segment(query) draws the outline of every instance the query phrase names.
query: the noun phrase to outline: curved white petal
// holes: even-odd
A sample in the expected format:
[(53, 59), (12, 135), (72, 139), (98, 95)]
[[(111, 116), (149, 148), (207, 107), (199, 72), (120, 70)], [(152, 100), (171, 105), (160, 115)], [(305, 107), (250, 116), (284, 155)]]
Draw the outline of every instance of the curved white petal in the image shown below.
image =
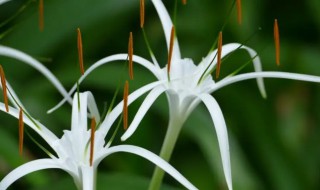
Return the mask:
[(241, 74), (226, 78), (220, 81), (213, 85), (210, 92), (213, 92), (221, 88), (230, 84), (245, 80), (259, 78), (279, 78), (295, 80), (320, 83), (320, 77), (316, 76), (301, 74), (291, 73), (283, 72), (279, 72), (265, 71), (263, 72), (247, 73)]
[(12, 1), (10, 0), (0, 0), (0, 5), (5, 3), (9, 1)]
[[(168, 50), (169, 52), (171, 31), (173, 24), (170, 17), (168, 12), (165, 7), (162, 1), (160, 0), (152, 0), (153, 3), (159, 16), (164, 32)], [(179, 60), (181, 59), (181, 55), (178, 42), (177, 37), (175, 37), (173, 48), (172, 59), (175, 60)]]
[[(101, 133), (105, 135), (107, 134), (110, 128), (119, 115), (122, 113), (123, 107), (123, 101), (122, 101), (109, 113), (101, 124), (98, 130), (100, 131), (101, 129)], [(148, 84), (131, 93), (128, 97), (128, 106), (138, 98), (147, 92), (161, 84), (165, 82), (166, 81), (157, 81)]]
[[(19, 109), (20, 107), (24, 109), (25, 110), (26, 110), (20, 100), (11, 86), (8, 81), (9, 80), (6, 80), (6, 84), (8, 97), (10, 101), (13, 105), (15, 108)], [(1, 82), (0, 84), (0, 88), (3, 89)], [(10, 94), (9, 92), (10, 90)]]
[(229, 144), (227, 130), (225, 121), (221, 110), (218, 104), (214, 98), (211, 95), (207, 94), (200, 94), (199, 97), (203, 102), (207, 108), (209, 112), (214, 123), (219, 144), (219, 145), (221, 156), (223, 167), (224, 172), (227, 183), (229, 190), (232, 190), (232, 185), (231, 166), (230, 161)]
[(190, 190), (193, 190), (198, 189), (194, 186), (184, 177), (173, 167), (171, 165), (155, 154), (147, 150), (140, 147), (129, 145), (119, 145), (117, 146), (112, 146), (114, 147), (104, 149), (99, 156), (96, 161), (99, 162), (103, 159), (111, 154), (118, 152), (125, 152), (134, 154), (142, 157), (148, 160), (164, 170), (166, 172), (174, 178), (185, 187)]
[[(113, 61), (126, 60), (128, 59), (128, 55), (126, 54), (116, 54), (104, 58), (98, 61), (89, 67), (85, 72), (79, 79), (78, 81), (78, 85), (93, 71), (99, 67), (103, 65)], [(134, 55), (133, 57), (133, 61), (141, 65), (146, 68), (151, 72), (158, 78), (160, 75), (160, 70), (154, 65), (149, 61), (141, 57)], [(66, 102), (66, 98), (62, 99), (57, 105), (49, 110), (48, 109), (48, 113), (52, 113), (53, 111), (57, 109), (61, 106)], [(77, 87), (77, 84), (74, 84), (74, 85), (68, 93), (69, 96), (74, 93)]]
[(41, 170), (46, 169), (61, 169), (65, 170), (58, 162), (51, 159), (38, 159), (40, 160), (35, 160), (22, 165), (12, 171), (1, 180), (0, 185), (0, 189), (3, 190), (7, 189), (10, 185), (20, 178), (30, 173)]
[(65, 89), (58, 79), (45, 67), (39, 62), (30, 56), (22, 52), (12, 48), (0, 45), (0, 55), (10, 57), (21, 61), (31, 66), (37, 70), (41, 73), (53, 84), (66, 100), (68, 100), (71, 104), (72, 100), (71, 97), (70, 97)]
[[(252, 61), (253, 63), (255, 72), (260, 72), (262, 71), (262, 67), (260, 59), (256, 52), (252, 49), (248, 47), (238, 43), (229, 43), (231, 44), (226, 44), (222, 46), (222, 57), (224, 57), (229, 54), (239, 49), (243, 49), (247, 51), (252, 59), (254, 59)], [(212, 52), (204, 59), (205, 61), (205, 67), (202, 67), (203, 71), (201, 72), (203, 73), (205, 68), (207, 68), (212, 61), (212, 63), (208, 70), (210, 70), (214, 67), (217, 62), (217, 56), (216, 58), (217, 50), (216, 50)], [(262, 96), (265, 98), (266, 97), (266, 93), (264, 85), (263, 79), (259, 77), (257, 77), (257, 81), (258, 87)]]
[(154, 102), (166, 89), (161, 86), (154, 88), (147, 96), (140, 107), (135, 116), (132, 122), (129, 127), (122, 136), (120, 140), (124, 141), (130, 137), (135, 131), (143, 118), (148, 110), (149, 110), (151, 106)]
[[(53, 146), (53, 144), (57, 139), (58, 141), (58, 137), (57, 137), (49, 130), (43, 125), (39, 122), (33, 118), (32, 119), (32, 120), (24, 114), (23, 115), (23, 120), (25, 124), (29, 126), (35, 131), (51, 146)], [(9, 107), (9, 112), (7, 112), (9, 114), (16, 118), (19, 118), (19, 110), (10, 106)], [(5, 106), (1, 101), (0, 103), (0, 110), (4, 112), (5, 112)]]

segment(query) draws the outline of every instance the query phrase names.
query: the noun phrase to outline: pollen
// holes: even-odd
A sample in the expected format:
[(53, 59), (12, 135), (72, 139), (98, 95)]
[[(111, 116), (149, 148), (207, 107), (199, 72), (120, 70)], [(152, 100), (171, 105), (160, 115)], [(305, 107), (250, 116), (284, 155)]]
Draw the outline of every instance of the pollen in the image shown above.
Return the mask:
[(20, 108), (19, 115), (19, 154), (22, 155), (23, 151), (23, 147), (24, 131), (24, 127), (23, 116), (23, 112), (22, 108)]
[(169, 52), (168, 57), (167, 72), (169, 77), (171, 66), (171, 61), (172, 57), (173, 49), (174, 42), (175, 30), (174, 26), (172, 26), (170, 40)]
[(274, 24), (274, 33), (275, 49), (276, 59), (276, 63), (279, 67), (280, 63), (280, 39), (279, 32), (278, 23), (277, 19), (275, 19)]
[(219, 78), (221, 64), (221, 60), (222, 46), (222, 32), (219, 32), (218, 43), (217, 59), (217, 63), (216, 74), (216, 79)]
[(129, 76), (132, 81), (134, 77), (133, 70), (133, 35), (131, 31), (129, 37), (128, 49), (129, 65)]
[(236, 0), (237, 12), (237, 16), (238, 24), (241, 24), (242, 22), (242, 11), (241, 0)]
[(39, 30), (42, 31), (43, 31), (44, 27), (44, 7), (43, 0), (39, 0)]
[(187, 4), (187, 0), (182, 0), (182, 4), (185, 5)]
[(145, 11), (145, 1), (144, 0), (140, 0), (140, 27), (143, 28), (144, 27), (144, 23)]
[(124, 89), (123, 100), (123, 125), (125, 131), (128, 127), (128, 98), (129, 88), (129, 84), (127, 80), (125, 83)]
[(5, 106), (7, 112), (9, 111), (8, 98), (7, 93), (7, 89), (5, 75), (4, 71), (1, 65), (0, 66), (0, 71), (1, 83), (3, 91), (3, 94)]
[(94, 165), (93, 164), (93, 160), (94, 150), (95, 134), (96, 124), (95, 118), (92, 118), (91, 123), (91, 132), (90, 147), (90, 158), (89, 163), (90, 161), (90, 166)]
[(82, 38), (80, 28), (77, 28), (77, 45), (78, 51), (79, 63), (81, 75), (85, 74), (84, 73), (84, 68), (83, 57), (83, 53)]

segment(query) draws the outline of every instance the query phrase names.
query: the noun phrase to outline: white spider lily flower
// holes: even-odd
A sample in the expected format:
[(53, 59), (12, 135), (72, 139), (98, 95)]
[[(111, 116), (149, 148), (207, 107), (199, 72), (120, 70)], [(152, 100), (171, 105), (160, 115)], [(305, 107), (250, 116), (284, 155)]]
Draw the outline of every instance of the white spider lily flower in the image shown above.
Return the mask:
[[(60, 139), (57, 137), (47, 128), (24, 111), (23, 118), (23, 122), (36, 131), (48, 144), (55, 152), (55, 155), (49, 154), (50, 158), (39, 159), (25, 163), (12, 171), (0, 181), (0, 190), (5, 190), (13, 183), (20, 178), (30, 173), (45, 169), (52, 169), (54, 168), (61, 169), (69, 173), (73, 178), (78, 189), (89, 190), (95, 189), (95, 180), (98, 165), (104, 158), (114, 153), (121, 152), (126, 152), (140, 156), (152, 162), (172, 176), (186, 188), (191, 189), (197, 189), (175, 169), (169, 164), (161, 158), (153, 153), (143, 148), (131, 145), (119, 145), (110, 147), (110, 144), (105, 145), (105, 134), (102, 128), (95, 130), (95, 123), (100, 124), (100, 117), (94, 98), (90, 92), (83, 92), (75, 95), (73, 99), (72, 112), (71, 130), (65, 130), (63, 135)], [(19, 117), (19, 110), (13, 107), (10, 107), (9, 114), (17, 118)], [(94, 126), (88, 129), (88, 111), (89, 111), (91, 119), (95, 120)], [(0, 102), (0, 110), (5, 112), (5, 105)]]
[[(221, 50), (221, 56), (222, 58), (239, 49), (243, 49), (247, 51), (252, 60), (254, 68), (254, 72), (235, 75), (231, 75), (217, 82), (213, 80), (210, 73), (216, 66), (218, 61), (216, 57), (218, 50), (213, 50), (196, 66), (190, 58), (182, 58), (177, 37), (174, 35), (173, 46), (170, 47), (171, 32), (173, 24), (169, 15), (162, 1), (160, 0), (151, 0), (159, 16), (164, 32), (168, 51), (172, 48), (172, 53), (170, 73), (168, 73), (168, 66), (161, 68), (153, 55), (151, 55), (152, 62), (133, 54), (133, 61), (141, 65), (150, 71), (158, 80), (144, 86), (130, 94), (128, 98), (128, 105), (144, 94), (150, 91), (140, 107), (128, 129), (121, 138), (124, 141), (132, 135), (147, 112), (156, 99), (163, 93), (166, 93), (169, 104), (169, 124), (167, 132), (160, 156), (166, 160), (169, 160), (178, 136), (184, 122), (199, 103), (203, 102), (210, 114), (215, 128), (218, 139), (224, 173), (228, 188), (232, 190), (232, 181), (228, 138), (227, 129), (223, 114), (218, 103), (211, 94), (217, 90), (230, 84), (249, 79), (256, 79), (259, 90), (262, 96), (266, 97), (265, 86), (264, 88), (263, 78), (280, 78), (320, 83), (320, 77), (294, 73), (278, 72), (262, 71), (261, 61), (254, 50), (248, 47), (238, 43), (233, 43), (222, 45)], [(115, 54), (100, 60), (91, 66), (78, 81), (80, 83), (94, 70), (104, 64), (114, 61), (123, 60), (127, 60), (129, 54)], [(122, 110), (123, 102), (116, 106), (113, 113), (101, 124), (101, 128), (105, 128), (106, 133), (113, 122), (120, 114)], [(57, 106), (48, 112), (50, 112), (56, 109), (64, 103), (67, 99), (63, 99)], [(69, 92), (69, 96), (77, 89), (75, 84)], [(162, 180), (153, 180), (157, 183)]]

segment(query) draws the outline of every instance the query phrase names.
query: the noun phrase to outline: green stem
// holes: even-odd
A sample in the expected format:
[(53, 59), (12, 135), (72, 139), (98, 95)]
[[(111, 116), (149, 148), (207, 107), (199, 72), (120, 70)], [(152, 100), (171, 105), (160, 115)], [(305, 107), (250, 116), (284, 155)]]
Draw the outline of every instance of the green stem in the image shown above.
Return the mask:
[[(166, 135), (160, 152), (160, 157), (167, 161), (169, 161), (176, 143), (178, 137), (181, 129), (184, 122), (183, 118), (182, 121), (180, 117), (171, 117), (169, 123)], [(149, 190), (159, 190), (164, 176), (164, 171), (158, 167), (156, 167), (153, 174), (149, 187)]]

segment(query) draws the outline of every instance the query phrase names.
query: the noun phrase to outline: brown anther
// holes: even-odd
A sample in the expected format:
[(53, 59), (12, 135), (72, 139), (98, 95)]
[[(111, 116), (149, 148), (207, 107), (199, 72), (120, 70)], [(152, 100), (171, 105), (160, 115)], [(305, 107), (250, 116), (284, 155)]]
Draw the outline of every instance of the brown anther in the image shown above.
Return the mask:
[(236, 7), (237, 5), (237, 16), (238, 24), (241, 24), (242, 22), (242, 11), (241, 0), (236, 0), (236, 5), (237, 3)]
[(23, 112), (22, 108), (20, 108), (19, 115), (19, 154), (22, 155), (23, 151), (23, 147), (24, 131), (24, 127), (23, 116)]
[(187, 0), (182, 0), (182, 4), (185, 5), (187, 4)]
[(128, 49), (129, 65), (129, 76), (132, 81), (134, 77), (133, 70), (133, 35), (131, 31), (129, 37)]
[(222, 32), (219, 32), (218, 43), (217, 58), (217, 62), (216, 75), (216, 79), (219, 78), (221, 63), (222, 46)]
[(145, 1), (144, 0), (140, 0), (140, 27), (143, 28), (144, 24), (145, 10)]
[(173, 49), (174, 42), (175, 30), (174, 26), (172, 26), (170, 38), (170, 42), (169, 51), (168, 58), (167, 71), (169, 77), (171, 66), (171, 61), (172, 57)]
[(123, 100), (123, 125), (125, 131), (128, 127), (128, 100), (129, 88), (129, 84), (127, 80), (125, 83), (124, 89)]
[(1, 65), (0, 66), (0, 71), (1, 83), (3, 91), (3, 94), (5, 106), (7, 112), (9, 111), (8, 98), (7, 93), (7, 89), (5, 75), (4, 71)]
[(42, 31), (43, 31), (44, 27), (44, 7), (43, 0), (39, 0), (39, 30)]
[(77, 43), (78, 51), (79, 63), (81, 75), (85, 74), (84, 73), (84, 68), (83, 57), (83, 53), (82, 38), (80, 28), (77, 28)]
[(278, 23), (277, 19), (275, 19), (274, 24), (274, 35), (275, 47), (276, 59), (276, 63), (279, 67), (280, 63), (280, 39), (279, 32)]
[(90, 158), (89, 163), (90, 161), (90, 166), (94, 165), (93, 164), (94, 147), (95, 137), (95, 133), (96, 123), (95, 118), (92, 118), (91, 123), (91, 132), (90, 147)]

